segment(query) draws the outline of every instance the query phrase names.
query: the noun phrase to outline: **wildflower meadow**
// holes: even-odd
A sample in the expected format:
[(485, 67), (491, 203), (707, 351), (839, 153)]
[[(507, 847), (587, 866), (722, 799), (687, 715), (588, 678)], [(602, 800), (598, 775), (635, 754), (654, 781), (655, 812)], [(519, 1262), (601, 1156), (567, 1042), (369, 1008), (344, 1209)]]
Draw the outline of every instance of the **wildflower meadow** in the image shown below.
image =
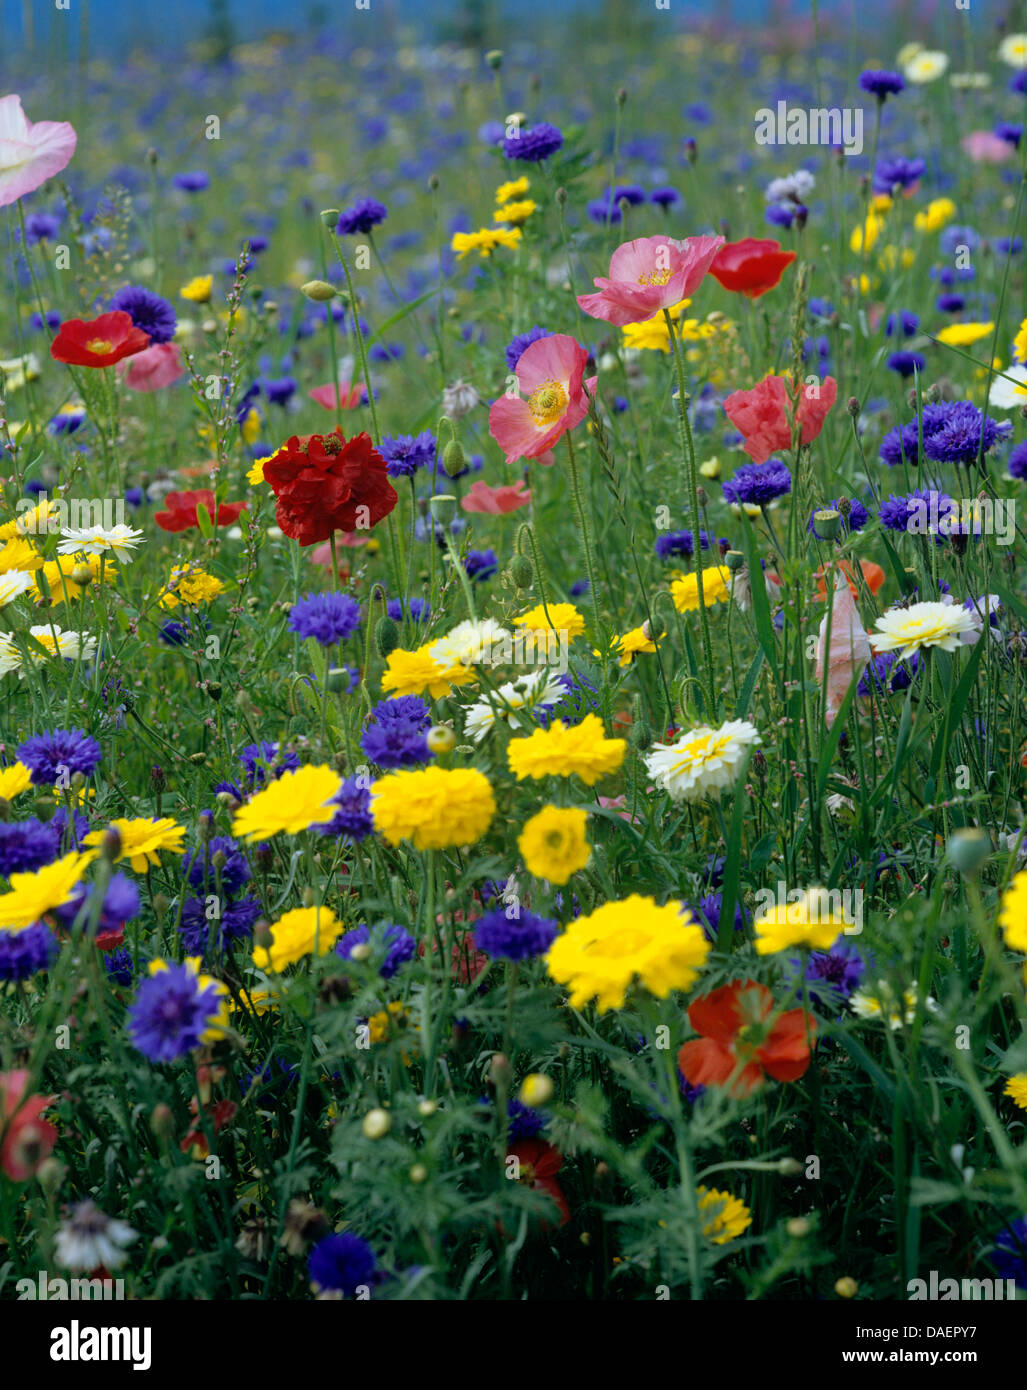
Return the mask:
[[(687, 1301), (737, 1305), (781, 1301), (843, 1307), (853, 1327), (885, 1319), (975, 1322), (979, 1305), (1027, 1299), (1027, 513), (1027, 300), (1025, 292), (1027, 17), (1021, 4), (847, 5), (710, 7), (644, 0), (542, 7), (342, 2), (309, 15), (227, 3), (184, 6), (180, 30), (147, 31), (145, 5), (7, 4), (0, 117), (0, 1301), (103, 1300), (106, 1322), (162, 1301)], [(83, 1310), (53, 1359), (90, 1360)], [(958, 1361), (973, 1343), (916, 1341), (903, 1345)]]

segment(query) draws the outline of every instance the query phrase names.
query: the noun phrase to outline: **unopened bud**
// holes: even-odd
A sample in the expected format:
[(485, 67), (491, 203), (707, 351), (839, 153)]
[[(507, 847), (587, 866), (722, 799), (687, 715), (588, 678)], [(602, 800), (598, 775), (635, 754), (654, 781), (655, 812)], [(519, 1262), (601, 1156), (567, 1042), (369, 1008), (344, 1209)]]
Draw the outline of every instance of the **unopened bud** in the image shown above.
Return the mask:
[(301, 287), (301, 292), (307, 299), (317, 302), (327, 302), (333, 299), (338, 292), (334, 286), (323, 280), (315, 279), (304, 283)]
[(985, 830), (975, 827), (955, 829), (948, 838), (946, 848), (950, 862), (966, 877), (975, 877), (992, 852), (992, 844), (990, 836)]
[(502, 50), (496, 49), (485, 52), (485, 60), (487, 64), (493, 71), (497, 71), (501, 69), (504, 55)]
[(841, 1298), (846, 1299), (850, 1299), (855, 1297), (858, 1291), (859, 1286), (856, 1280), (850, 1276), (843, 1276), (837, 1280), (834, 1286), (835, 1293)]
[(532, 564), (526, 556), (516, 555), (511, 562), (509, 569), (510, 577), (517, 588), (523, 590), (529, 589), (532, 585), (534, 576)]
[(467, 466), (466, 455), (458, 440), (453, 439), (445, 447), (443, 454), (443, 468), (450, 477), (456, 477), (463, 473)]
[(745, 564), (745, 555), (740, 551), (728, 549), (724, 556), (725, 563), (728, 569), (733, 573), (742, 569)]
[(494, 1085), (508, 1087), (512, 1077), (512, 1068), (508, 1057), (501, 1053), (496, 1053), (492, 1058), (489, 1070), (489, 1080)]
[(409, 1170), (408, 1176), (410, 1181), (416, 1185), (421, 1185), (426, 1181), (429, 1175), (427, 1167), (422, 1163), (415, 1163)]
[(786, 1224), (786, 1231), (789, 1236), (796, 1239), (801, 1239), (806, 1237), (810, 1233), (812, 1226), (808, 1218), (802, 1217), (797, 1217), (789, 1220)]
[(154, 1106), (149, 1119), (149, 1125), (152, 1133), (159, 1138), (167, 1138), (173, 1134), (175, 1127), (175, 1121), (173, 1112), (170, 1106), (162, 1102)]
[(396, 623), (385, 614), (378, 621), (374, 630), (374, 639), (377, 652), (382, 658), (386, 658), (399, 646), (399, 632)]
[(861, 403), (857, 397), (853, 396), (847, 400), (847, 411), (853, 419), (857, 418), (861, 412)]
[(429, 730), (426, 737), (426, 741), (430, 752), (434, 754), (445, 754), (451, 751), (455, 747), (456, 739), (453, 729), (446, 725), (436, 725)]
[(93, 580), (93, 572), (89, 565), (84, 563), (79, 563), (73, 567), (69, 576), (73, 583), (81, 587), (88, 585)]
[(377, 1140), (383, 1138), (389, 1131), (391, 1127), (391, 1117), (387, 1111), (379, 1107), (368, 1112), (363, 1119), (362, 1128), (365, 1137), (371, 1140)]

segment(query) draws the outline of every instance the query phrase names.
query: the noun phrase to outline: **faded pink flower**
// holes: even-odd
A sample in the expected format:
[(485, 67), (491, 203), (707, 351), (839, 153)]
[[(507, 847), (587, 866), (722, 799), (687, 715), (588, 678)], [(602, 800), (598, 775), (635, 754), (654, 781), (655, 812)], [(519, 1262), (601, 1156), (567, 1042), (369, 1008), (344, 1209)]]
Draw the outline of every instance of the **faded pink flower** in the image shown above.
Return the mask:
[(980, 130), (969, 133), (961, 141), (961, 146), (974, 162), (999, 164), (1013, 157), (1013, 148), (1007, 141), (987, 130)]
[(502, 485), (494, 487), (479, 479), (472, 486), (461, 502), (462, 509), (474, 513), (498, 515), (508, 513), (528, 505), (531, 499), (531, 491), (525, 487), (523, 480), (519, 480), (514, 484)]
[[(336, 531), (335, 536), (337, 551), (342, 549), (359, 547), (368, 544), (371, 535), (354, 532)], [(331, 568), (332, 558), (330, 541), (326, 541), (314, 547), (310, 554), (310, 559), (316, 564)]]
[(165, 388), (182, 378), (186, 372), (178, 345), (172, 342), (153, 345), (128, 358), (123, 359), (116, 366), (116, 372), (127, 388), (139, 392), (151, 392)]
[(0, 207), (12, 204), (66, 167), (75, 151), (78, 136), (70, 123), (47, 121), (30, 123), (23, 112), (20, 95), (11, 94), (0, 99)]
[(661, 235), (623, 243), (612, 255), (608, 278), (593, 279), (599, 292), (577, 296), (580, 306), (590, 315), (618, 326), (647, 321), (662, 309), (672, 307), (691, 294), (700, 284), (725, 241), (722, 236), (703, 236), (679, 240)]
[(308, 393), (309, 398), (313, 400), (327, 410), (334, 411), (337, 403), (341, 404), (341, 408), (346, 410), (353, 409), (360, 405), (364, 399), (365, 387), (355, 386), (348, 381), (340, 381), (337, 385), (333, 383), (311, 389)]
[(837, 570), (832, 611), (830, 617), (830, 636), (828, 642), (828, 618), (826, 614), (820, 626), (816, 654), (816, 679), (819, 685), (824, 682), (824, 659), (826, 646), (827, 665), (825, 722), (830, 728), (853, 681), (861, 677), (872, 656), (869, 640), (844, 571)]
[[(504, 451), (508, 465), (523, 457), (537, 458), (550, 451), (564, 434), (587, 415), (588, 405), (583, 384), (583, 373), (588, 360), (588, 352), (569, 335), (554, 334), (531, 344), (521, 355), (515, 373), (519, 390), (528, 397), (504, 395), (491, 404), (489, 415), (490, 432)], [(591, 377), (587, 383), (589, 395), (594, 393), (597, 377)]]

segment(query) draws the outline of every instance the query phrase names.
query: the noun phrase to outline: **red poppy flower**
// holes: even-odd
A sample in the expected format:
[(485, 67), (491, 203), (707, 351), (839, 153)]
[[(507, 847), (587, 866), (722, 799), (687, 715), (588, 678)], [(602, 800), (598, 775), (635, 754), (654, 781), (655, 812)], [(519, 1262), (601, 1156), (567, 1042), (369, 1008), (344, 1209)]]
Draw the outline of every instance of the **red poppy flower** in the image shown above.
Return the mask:
[[(222, 1100), (211, 1106), (205, 1108), (213, 1133), (218, 1134), (234, 1117), (238, 1108), (236, 1104), (229, 1100)], [(201, 1128), (197, 1126), (189, 1131), (180, 1144), (181, 1151), (196, 1159), (206, 1158), (210, 1151), (206, 1136)], [(199, 1112), (195, 1099), (191, 1103), (191, 1111), (195, 1115)]]
[(95, 368), (108, 367), (147, 348), (150, 343), (149, 335), (135, 326), (129, 314), (119, 309), (101, 315), (92, 320), (71, 319), (62, 323), (51, 345), (51, 354), (54, 359), (65, 364)]
[(165, 497), (166, 510), (155, 513), (154, 519), (160, 528), (168, 532), (179, 532), (198, 527), (197, 511), (200, 505), (204, 506), (215, 527), (229, 525), (235, 522), (248, 504), (244, 502), (216, 504), (214, 491), (203, 489), (194, 491), (170, 492)]
[(508, 1149), (508, 1157), (517, 1158), (519, 1168), (517, 1180), (551, 1197), (561, 1213), (560, 1225), (565, 1224), (570, 1218), (570, 1210), (565, 1197), (556, 1179), (556, 1175), (562, 1166), (563, 1156), (554, 1146), (543, 1140), (532, 1138), (519, 1141)]
[(42, 1161), (52, 1152), (59, 1134), (54, 1126), (40, 1118), (41, 1114), (52, 1102), (53, 1098), (28, 1094), (29, 1071), (23, 1069), (0, 1073), (0, 1170), (11, 1180), (17, 1182), (25, 1181), (35, 1173)]
[(688, 1011), (689, 1022), (702, 1036), (683, 1045), (678, 1054), (678, 1064), (689, 1085), (731, 1086), (732, 1096), (745, 1097), (763, 1085), (767, 1076), (779, 1081), (795, 1081), (805, 1073), (810, 1061), (809, 1041), (815, 1034), (815, 1020), (799, 1008), (775, 1015), (775, 1002), (771, 991), (756, 981), (734, 981), (693, 1002)]
[[(748, 390), (737, 390), (723, 400), (724, 411), (745, 438), (745, 451), (755, 463), (764, 463), (775, 452), (790, 449), (792, 441), (791, 402), (787, 380), (780, 376), (768, 376)], [(837, 399), (837, 385), (833, 377), (827, 376), (813, 394), (811, 386), (803, 385), (800, 390), (797, 408), (801, 444), (808, 445), (820, 435), (826, 416)]]
[[(886, 577), (885, 572), (881, 566), (871, 561), (860, 560), (860, 565), (864, 580), (871, 593), (876, 595), (883, 585)], [(848, 581), (850, 591), (855, 599), (860, 596), (853, 571), (846, 560), (839, 560), (837, 565), (844, 573)], [(818, 585), (816, 597), (824, 602), (826, 594), (823, 568), (818, 568), (815, 575)]]
[(785, 270), (796, 258), (796, 253), (782, 250), (779, 242), (772, 239), (745, 238), (740, 241), (724, 245), (711, 264), (710, 272), (724, 288), (732, 292), (739, 292), (754, 300), (778, 285)]
[(334, 531), (367, 531), (394, 510), (398, 497), (388, 478), (386, 464), (365, 431), (347, 441), (338, 428), (329, 434), (293, 437), (264, 466), (264, 476), (277, 498), (277, 523), (283, 532), (305, 546), (328, 540)]

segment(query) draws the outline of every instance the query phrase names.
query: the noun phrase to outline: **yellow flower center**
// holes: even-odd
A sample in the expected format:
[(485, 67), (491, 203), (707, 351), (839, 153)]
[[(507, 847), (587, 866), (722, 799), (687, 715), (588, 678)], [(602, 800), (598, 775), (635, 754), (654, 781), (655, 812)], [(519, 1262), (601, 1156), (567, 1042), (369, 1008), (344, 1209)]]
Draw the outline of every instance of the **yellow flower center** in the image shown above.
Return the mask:
[(638, 284), (645, 286), (665, 286), (671, 277), (671, 273), (670, 269), (655, 271), (649, 271), (644, 273), (638, 277)]
[(111, 341), (102, 339), (92, 339), (85, 344), (86, 350), (91, 353), (98, 355), (105, 355), (110, 354), (113, 350), (114, 346)]
[(547, 426), (556, 423), (565, 412), (568, 402), (567, 392), (562, 384), (554, 380), (549, 380), (536, 389), (529, 398), (528, 404), (536, 424), (540, 426)]

